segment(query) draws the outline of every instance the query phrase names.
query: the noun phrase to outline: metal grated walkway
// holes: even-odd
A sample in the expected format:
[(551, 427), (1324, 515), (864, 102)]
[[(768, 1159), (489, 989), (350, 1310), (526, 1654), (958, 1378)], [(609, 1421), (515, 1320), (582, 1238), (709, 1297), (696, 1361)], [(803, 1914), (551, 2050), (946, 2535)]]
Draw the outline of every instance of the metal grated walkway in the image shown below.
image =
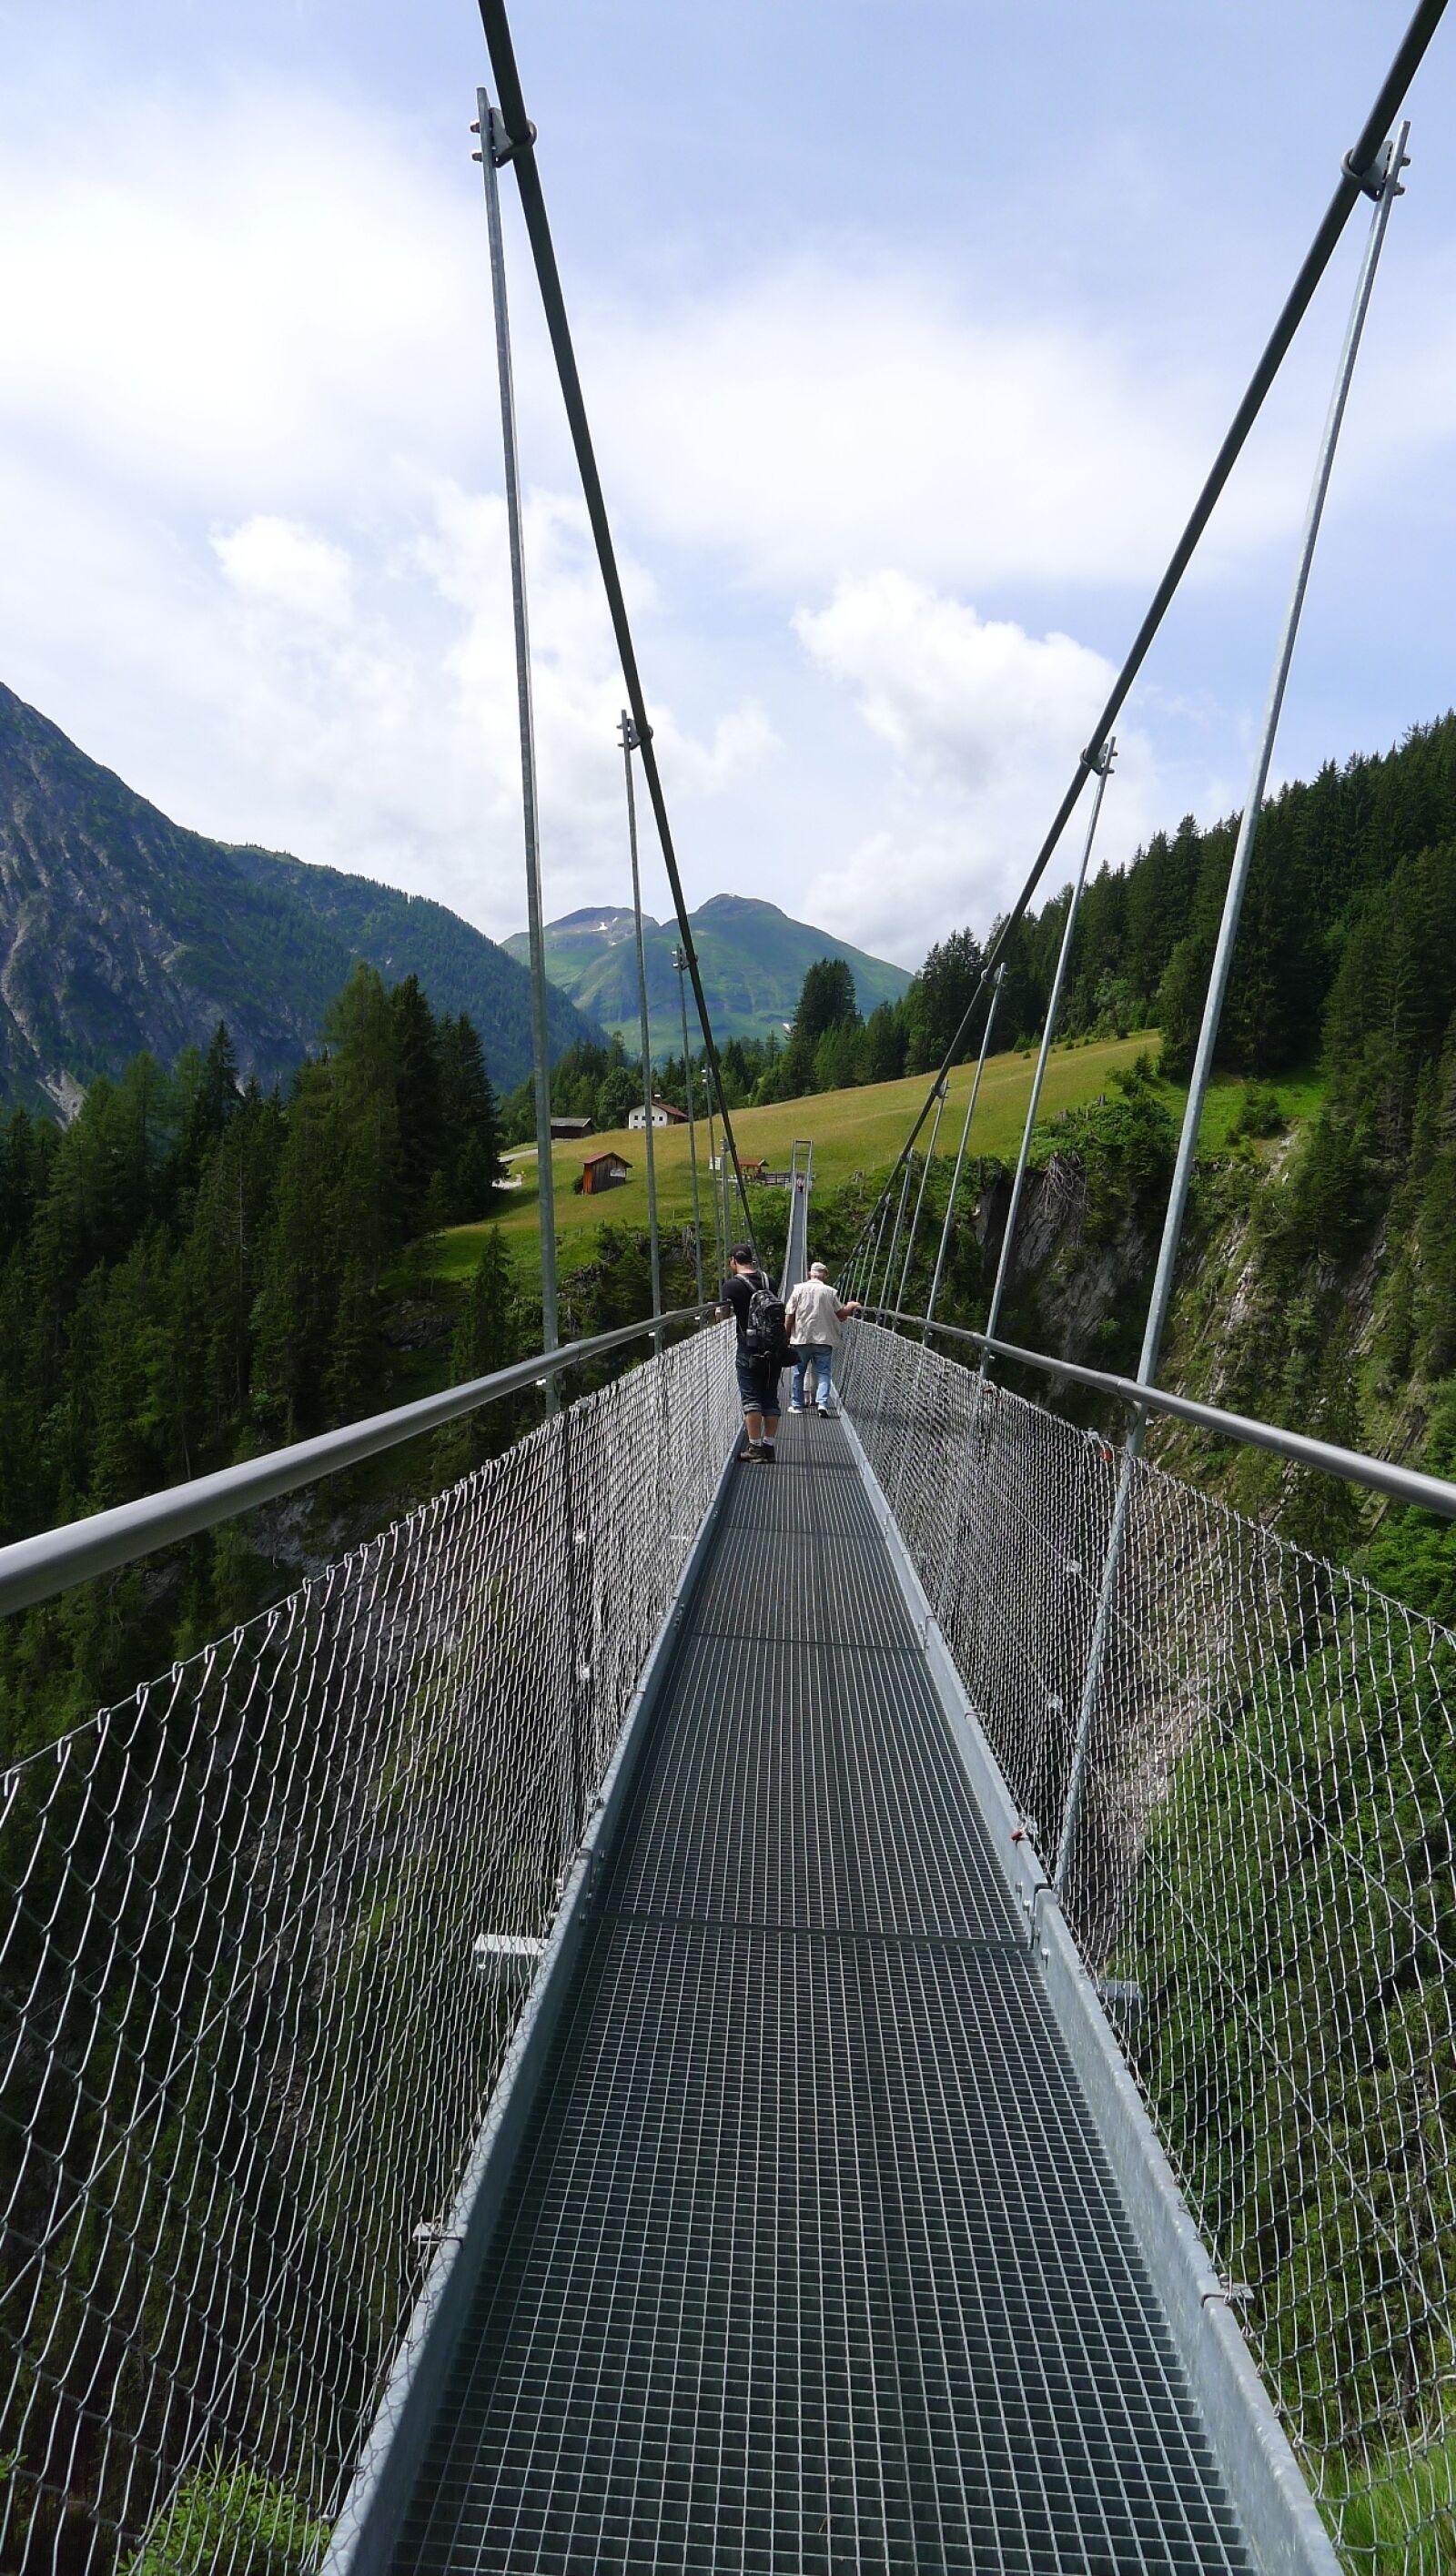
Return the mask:
[(841, 1428), (810, 1416), (786, 1420), (780, 1466), (739, 1470), (653, 1730), (395, 2564), (403, 2571), (659, 2571), (954, 2570), (977, 2576), (1133, 2576), (1133, 2571), (1247, 2570), (1248, 2561), (1146, 2274), (1017, 1928)]

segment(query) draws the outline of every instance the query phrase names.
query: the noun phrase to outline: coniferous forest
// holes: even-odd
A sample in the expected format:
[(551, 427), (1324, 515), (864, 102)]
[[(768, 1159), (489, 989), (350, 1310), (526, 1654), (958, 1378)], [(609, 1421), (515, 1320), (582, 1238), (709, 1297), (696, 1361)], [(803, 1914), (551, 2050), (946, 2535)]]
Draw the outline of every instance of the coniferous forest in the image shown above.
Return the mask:
[[(325, 1049), (300, 1067), (286, 1093), (238, 1081), (226, 1027), (167, 1072), (143, 1054), (117, 1083), (98, 1078), (69, 1128), (16, 1108), (0, 1130), (0, 1543), (197, 1475), (403, 1399), (413, 1388), (394, 1384), (401, 1356), (383, 1337), (393, 1309), (383, 1286), (406, 1252), (435, 1228), (487, 1214), (498, 1173), (496, 1107), (479, 1040), (467, 1017), (435, 1014), (413, 976), (392, 988), (362, 964), (331, 1008)], [(184, 1575), (152, 1563), (0, 1626), (0, 1731), (15, 1751), (255, 1606), (269, 1569), (257, 1553), (225, 1529), (183, 1551)]]
[[(1456, 884), (1456, 717), (1448, 714), (1385, 755), (1359, 755), (1285, 788), (1261, 812), (1233, 979), (1222, 1020), (1219, 1061), (1224, 1070), (1265, 1078), (1309, 1062), (1322, 1050), (1346, 1054), (1377, 915), (1404, 926), (1390, 934), (1416, 957), (1439, 926), (1440, 888)], [(1111, 1036), (1153, 1026), (1162, 1033), (1164, 1070), (1179, 1076), (1191, 1059), (1239, 819), (1236, 813), (1204, 828), (1187, 815), (1173, 834), (1158, 833), (1125, 869), (1104, 865), (1088, 879), (1061, 1017), (1061, 1034)], [(984, 942), (968, 927), (935, 944), (904, 997), (860, 1018), (848, 972), (826, 959), (809, 972), (793, 1030), (748, 1097), (771, 1100), (930, 1070), (940, 1063), (977, 991), (985, 955), (1001, 929), (996, 922)], [(1044, 1018), (1070, 897), (1065, 887), (1010, 932), (995, 1034), (998, 1049), (1035, 1040)], [(986, 1022), (984, 1000), (960, 1040), (957, 1061), (974, 1057)]]

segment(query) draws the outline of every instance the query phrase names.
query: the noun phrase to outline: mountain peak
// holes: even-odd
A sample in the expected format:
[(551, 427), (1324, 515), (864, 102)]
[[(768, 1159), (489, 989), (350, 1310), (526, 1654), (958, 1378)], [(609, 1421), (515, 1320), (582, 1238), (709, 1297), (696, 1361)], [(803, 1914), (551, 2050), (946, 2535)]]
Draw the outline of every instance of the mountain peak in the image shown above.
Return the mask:
[(706, 900), (689, 915), (690, 921), (755, 916), (789, 924), (790, 918), (778, 906), (764, 899), (730, 893), (720, 893)]
[[(813, 925), (798, 922), (763, 897), (720, 892), (690, 913), (712, 1025), (718, 1038), (780, 1036), (793, 1015), (807, 967), (826, 956), (850, 965), (862, 1013), (902, 994), (910, 980), (907, 970), (872, 957)], [(579, 909), (546, 926), (547, 972), (558, 987), (635, 1050), (640, 1017), (631, 911), (600, 905)], [(672, 961), (677, 941), (677, 923), (643, 919), (651, 1043), (656, 1056), (681, 1047), (680, 994)], [(525, 933), (516, 933), (505, 944), (509, 953), (524, 962), (530, 953)]]

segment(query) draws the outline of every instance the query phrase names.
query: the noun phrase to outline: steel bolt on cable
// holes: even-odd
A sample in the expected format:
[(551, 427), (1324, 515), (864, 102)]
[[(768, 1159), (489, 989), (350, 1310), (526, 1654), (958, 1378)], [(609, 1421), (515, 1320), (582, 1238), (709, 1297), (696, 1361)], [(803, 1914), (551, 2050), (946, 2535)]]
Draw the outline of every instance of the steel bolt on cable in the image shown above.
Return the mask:
[[(1027, 1109), (985, 1330), (988, 1337), (994, 1338), (1011, 1265), (1017, 1220), (1050, 1049), (1053, 1041), (1076, 922), (1105, 791), (1115, 755), (1115, 742), (1110, 739), (1098, 764), (1097, 785), (1076, 879), (1073, 885)], [(985, 1374), (988, 1358), (982, 1353), (981, 1374)]]
[(499, 382), (517, 680), (530, 963), (533, 1072), (537, 1148), (543, 1349), (553, 1351), (560, 1343), (551, 1136), (549, 1021), (539, 837), (539, 814), (516, 417), (497, 168), (514, 150), (484, 89), (477, 92), (478, 129), (486, 205), (497, 364)]
[[(1385, 147), (1380, 188), (1361, 264), (1316, 462), (1295, 570), (1226, 892), (1189, 1088), (1137, 1373), (1138, 1384), (1154, 1383), (1169, 1309), (1200, 1128), (1251, 861), (1258, 820), (1338, 440), (1388, 221), (1407, 161), (1408, 122), (1403, 122), (1395, 139)], [(1053, 1881), (1059, 1896), (1064, 1896), (1085, 1793), (1091, 1735), (1098, 1705), (1134, 1483), (1148, 1419), (1146, 1408), (1137, 1409), (1125, 1445), (1080, 1702)]]
[(689, 1132), (689, 1152), (694, 1232), (696, 1296), (700, 1305), (704, 1298), (703, 1246), (695, 1115), (695, 1081), (689, 1046), (685, 980), (687, 961), (681, 949), (673, 948), (671, 961), (678, 975), (682, 1036), (684, 1074)]
[(659, 1314), (663, 1306), (653, 1119), (653, 1071), (651, 1054), (632, 754), (638, 747), (637, 729), (628, 711), (622, 711), (618, 737), (623, 750), (626, 793), (639, 1008), (639, 1024), (644, 1117), (644, 1146), (649, 1232), (652, 1313)]

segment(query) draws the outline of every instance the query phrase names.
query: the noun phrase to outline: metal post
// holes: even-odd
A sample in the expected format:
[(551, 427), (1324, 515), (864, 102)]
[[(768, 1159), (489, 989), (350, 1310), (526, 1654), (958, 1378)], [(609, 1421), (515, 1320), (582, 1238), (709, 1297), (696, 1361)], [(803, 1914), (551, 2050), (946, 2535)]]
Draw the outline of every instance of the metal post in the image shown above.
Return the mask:
[(517, 438), (497, 168), (513, 151), (500, 118), (484, 90), (477, 91), (477, 109), (487, 217), (496, 350), (499, 379), (517, 677), (531, 986), (531, 1012), (537, 1145), (543, 1348), (548, 1353), (559, 1346), (559, 1325), (551, 1138), (549, 1031), (539, 840), (539, 820)]
[(721, 1198), (716, 1167), (718, 1158), (715, 1119), (711, 1083), (706, 1065), (704, 1069), (704, 1086), (709, 1155), (709, 1192), (712, 1208), (717, 1275), (720, 1283), (726, 1278), (726, 1246), (722, 1237)]
[[(925, 1155), (895, 1305), (899, 1311), (905, 1312), (910, 1271), (919, 1220), (950, 1081), (947, 1075), (939, 1086), (935, 1117)], [(903, 1485), (910, 1454), (908, 1424), (899, 1444), (899, 1457), (891, 1508), (899, 1520)], [(910, 1410), (912, 1417), (919, 1415), (922, 1386), (929, 1359), (923, 1332)]]
[[(727, 1147), (728, 1128), (720, 1074), (718, 1089), (718, 1104), (720, 1123), (723, 1133), (724, 1145), (720, 1160), (720, 1172), (723, 1206), (723, 1240), (725, 1275), (733, 1238), (732, 1217), (732, 1202), (729, 1178), (730, 1157)], [(747, 1224), (745, 1207), (745, 1237), (753, 1241), (753, 1229)]]
[(889, 1303), (889, 1283), (893, 1273), (913, 1165), (913, 1154), (907, 1156), (903, 1171), (901, 1190), (878, 1300), (870, 1301), (887, 1310)]
[[(935, 1153), (941, 1119), (948, 1094), (949, 1076), (940, 1083), (935, 1116), (922, 1169), (921, 1181), (909, 1234), (896, 1305), (901, 1312), (907, 1311), (907, 1292), (914, 1247), (931, 1161)], [(923, 1383), (929, 1360), (927, 1339), (928, 1325), (922, 1328), (921, 1348), (918, 1358), (911, 1410), (918, 1414)], [(894, 1513), (899, 1517), (903, 1484), (909, 1457), (910, 1444), (907, 1436), (901, 1442), (893, 1500)], [(984, 1062), (985, 1051), (984, 1043), (980, 1061)], [(969, 1125), (969, 1111), (968, 1107), (967, 1130)]]
[(993, 979), (988, 1015), (969, 1097), (963, 1129), (952, 1174), (948, 1202), (928, 1298), (922, 1340), (927, 1339), (942, 1281), (957, 1196), (979, 1091), (987, 1058), (1005, 971), (1004, 965), (997, 968)]
[[(1098, 763), (1098, 779), (1079, 869), (1073, 886), (1033, 1079), (985, 1330), (988, 1338), (994, 1338), (1009, 1272), (1016, 1225), (1047, 1063), (1055, 1029), (1074, 931), (1102, 802), (1115, 753), (1115, 742), (1110, 739)], [(984, 1376), (988, 1359), (983, 1352), (980, 1373)]]
[(866, 1293), (862, 1302), (869, 1307), (874, 1306), (874, 1282), (890, 1219), (891, 1200), (887, 1195), (881, 1209), (872, 1247), (866, 1256), (864, 1277)]
[[(1154, 1382), (1166, 1322), (1201, 1121), (1263, 795), (1338, 438), (1388, 220), (1407, 161), (1408, 121), (1381, 157), (1382, 180), (1360, 270), (1321, 441), (1287, 609), (1223, 907), (1137, 1373), (1141, 1386)], [(1136, 1467), (1146, 1430), (1147, 1411), (1138, 1408), (1125, 1446), (1077, 1721), (1060, 1840), (1053, 1875), (1058, 1896), (1064, 1895), (1085, 1792), (1091, 1731), (1097, 1707)]]
[(932, 1160), (935, 1154), (939, 1131), (949, 1088), (948, 1075), (938, 1087), (937, 1105), (930, 1140), (923, 1159), (921, 1177), (911, 1222), (895, 1305), (901, 1311), (905, 1310), (907, 1290), (915, 1242)]
[(684, 1072), (689, 1129), (689, 1148), (694, 1231), (696, 1291), (698, 1304), (704, 1303), (704, 1275), (701, 1213), (694, 1102), (694, 1076), (689, 1047), (685, 981), (687, 961), (681, 949), (673, 948), (672, 961), (679, 980)]
[[(846, 1295), (857, 1294), (862, 1277), (867, 1289), (871, 1289), (878, 1260), (885, 1222), (885, 1209), (882, 1205), (876, 1222), (872, 1243), (867, 1234), (861, 1245), (853, 1249), (844, 1274), (846, 1282), (852, 1279), (853, 1287), (846, 1286)], [(868, 1294), (862, 1302), (867, 1305), (873, 1301)]]
[(632, 753), (638, 746), (637, 732), (630, 714), (623, 710), (619, 731), (624, 757), (639, 1004), (639, 1022), (644, 1114), (644, 1141), (650, 1252), (652, 1314), (662, 1314), (663, 1304), (653, 1122), (653, 1080), (632, 762)]

